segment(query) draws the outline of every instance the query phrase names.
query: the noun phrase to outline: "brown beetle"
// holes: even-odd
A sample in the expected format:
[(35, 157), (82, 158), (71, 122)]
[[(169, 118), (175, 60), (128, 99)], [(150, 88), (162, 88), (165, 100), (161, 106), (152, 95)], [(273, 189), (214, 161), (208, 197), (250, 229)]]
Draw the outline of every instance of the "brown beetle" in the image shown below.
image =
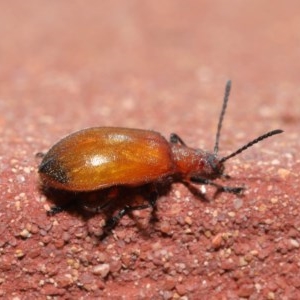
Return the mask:
[[(125, 186), (134, 187), (150, 183), (161, 182), (171, 177), (175, 181), (188, 182), (198, 184), (207, 184), (215, 186), (220, 191), (235, 193), (239, 193), (244, 189), (240, 187), (233, 187), (221, 186), (213, 181), (218, 178), (224, 176), (224, 162), (264, 139), (283, 132), (281, 129), (274, 130), (260, 136), (226, 157), (218, 158), (219, 141), (223, 118), (225, 113), (231, 86), (231, 81), (227, 81), (223, 105), (219, 120), (215, 145), (213, 153), (188, 147), (178, 135), (172, 133), (169, 142), (159, 133), (154, 131), (113, 127), (100, 127), (85, 129), (69, 135), (53, 146), (44, 157), (39, 167), (40, 178), (45, 186), (72, 192), (84, 192), (105, 189), (116, 186)], [(149, 199), (149, 205), (127, 206), (118, 213), (109, 223), (114, 226), (119, 219), (130, 211), (156, 205), (157, 194)], [(54, 207), (50, 213), (56, 213), (62, 209)], [(100, 205), (100, 209), (107, 205)]]

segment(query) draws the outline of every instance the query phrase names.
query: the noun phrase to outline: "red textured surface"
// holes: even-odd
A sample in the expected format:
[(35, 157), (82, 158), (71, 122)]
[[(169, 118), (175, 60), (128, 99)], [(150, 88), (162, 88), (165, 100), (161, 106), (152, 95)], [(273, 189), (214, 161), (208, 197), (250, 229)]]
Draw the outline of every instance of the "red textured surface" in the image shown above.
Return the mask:
[[(0, 7), (0, 198), (0, 297), (20, 299), (59, 299), (179, 299), (300, 299), (299, 147), (300, 89), (300, 36), (299, 1), (257, 1), (124, 1), (28, 1), (1, 2)], [(226, 164), (228, 172), (233, 178), (228, 184), (235, 186), (245, 184), (248, 188), (243, 198), (225, 193), (207, 203), (197, 199), (182, 185), (176, 183), (168, 195), (160, 198), (157, 207), (158, 222), (149, 224), (150, 211), (137, 212), (134, 218), (125, 217), (111, 235), (102, 242), (97, 237), (103, 223), (103, 215), (86, 219), (79, 213), (64, 212), (54, 217), (46, 217), (46, 210), (51, 204), (39, 190), (36, 153), (47, 149), (62, 136), (85, 127), (98, 126), (123, 126), (157, 130), (166, 136), (175, 131), (191, 146), (212, 150), (225, 82), (230, 78), (233, 82), (233, 88), (220, 142), (220, 156), (228, 154), (249, 140), (271, 129), (282, 128), (286, 133), (261, 143)], [(213, 196), (213, 189), (207, 186), (207, 197)]]

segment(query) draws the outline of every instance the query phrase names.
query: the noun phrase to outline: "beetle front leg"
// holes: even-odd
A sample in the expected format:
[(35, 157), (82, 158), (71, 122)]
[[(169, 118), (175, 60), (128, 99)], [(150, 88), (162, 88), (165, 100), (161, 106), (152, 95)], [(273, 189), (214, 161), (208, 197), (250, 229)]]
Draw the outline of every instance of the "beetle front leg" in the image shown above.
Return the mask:
[(219, 192), (225, 192), (229, 193), (238, 194), (242, 193), (243, 189), (244, 190), (246, 189), (243, 187), (235, 187), (223, 186), (218, 184), (211, 180), (203, 178), (197, 177), (193, 177), (189, 180), (192, 182), (198, 184), (205, 184), (210, 185), (216, 187)]

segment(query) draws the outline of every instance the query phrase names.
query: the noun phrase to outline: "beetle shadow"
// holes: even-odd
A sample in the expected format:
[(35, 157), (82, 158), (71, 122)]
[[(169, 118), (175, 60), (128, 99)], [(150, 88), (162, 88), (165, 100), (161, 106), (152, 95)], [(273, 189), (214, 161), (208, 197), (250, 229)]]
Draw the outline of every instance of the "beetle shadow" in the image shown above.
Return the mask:
[[(119, 220), (115, 222), (114, 226), (110, 226), (111, 220), (115, 217), (126, 207), (136, 207), (148, 205), (151, 210), (151, 215), (149, 221), (150, 225), (154, 223), (158, 220), (156, 213), (156, 205), (151, 206), (152, 199), (148, 196), (154, 193), (157, 195), (157, 200), (162, 196), (167, 195), (170, 191), (171, 187), (171, 183), (167, 183), (159, 184), (148, 184), (137, 187), (131, 187), (121, 186), (88, 192), (72, 192), (56, 189), (41, 185), (39, 188), (41, 193), (45, 195), (47, 199), (53, 204), (50, 211), (46, 211), (48, 216), (52, 216), (64, 211), (70, 214), (78, 216), (83, 220), (87, 221), (96, 215), (101, 214), (106, 223), (107, 224), (102, 227), (103, 233), (100, 237), (101, 240), (110, 235), (113, 228), (117, 226)], [(127, 214), (135, 223), (139, 230), (146, 234), (147, 230), (138, 219), (131, 210)]]
[[(158, 220), (157, 213), (157, 205), (151, 206), (152, 199), (148, 196), (155, 194), (158, 201), (160, 197), (168, 195), (172, 187), (173, 181), (167, 180), (162, 183), (148, 184), (136, 187), (117, 186), (90, 192), (72, 192), (55, 189), (41, 185), (40, 190), (54, 206), (47, 213), (48, 217), (63, 211), (73, 215), (79, 216), (82, 220), (87, 221), (96, 215), (102, 214), (105, 225), (100, 229), (104, 232), (99, 237), (101, 241), (106, 237), (111, 234), (113, 228), (117, 226), (119, 219), (110, 226), (112, 220), (126, 207), (137, 207), (149, 204), (150, 212), (149, 225), (154, 225)], [(209, 202), (223, 192), (216, 190), (211, 198), (202, 192), (199, 186), (187, 181), (183, 182), (181, 181), (194, 196), (198, 199), (204, 202)], [(140, 222), (138, 217), (130, 210), (126, 214), (132, 219), (141, 233), (145, 235), (149, 235), (149, 229), (144, 227), (144, 222)]]

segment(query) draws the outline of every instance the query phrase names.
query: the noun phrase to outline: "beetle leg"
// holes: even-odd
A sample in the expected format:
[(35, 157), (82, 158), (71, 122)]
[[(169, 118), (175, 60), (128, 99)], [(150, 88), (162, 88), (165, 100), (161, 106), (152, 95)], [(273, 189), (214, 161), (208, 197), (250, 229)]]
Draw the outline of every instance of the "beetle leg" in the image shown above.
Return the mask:
[(217, 184), (211, 180), (203, 178), (197, 177), (193, 177), (189, 180), (191, 180), (191, 182), (198, 184), (204, 184), (211, 185), (215, 187), (216, 187), (219, 192), (226, 192), (235, 194), (239, 194), (246, 188), (242, 187), (234, 187), (224, 186)]
[(155, 208), (156, 202), (158, 198), (158, 193), (156, 189), (154, 190), (150, 193), (150, 194), (148, 199), (147, 199), (149, 203), (149, 207), (154, 208)]
[(116, 214), (118, 215), (116, 215), (111, 218), (107, 220), (105, 227), (111, 229), (113, 229), (123, 216), (135, 210), (141, 210), (149, 208), (154, 208), (158, 197), (158, 193), (156, 191), (152, 191), (148, 199), (149, 204), (134, 206), (127, 205)]
[(120, 220), (122, 217), (131, 212), (135, 210), (141, 210), (146, 209), (152, 206), (148, 205), (135, 206), (131, 206), (127, 205), (122, 209), (118, 212), (118, 214), (109, 219), (106, 223), (105, 227), (107, 227), (111, 229), (113, 229)]
[(210, 202), (209, 201), (208, 197), (207, 199), (205, 193), (203, 192), (193, 184), (192, 185), (191, 181), (183, 181), (183, 183), (195, 197), (199, 198), (204, 201), (206, 202)]
[(48, 212), (47, 210), (47, 215), (49, 216), (53, 216), (65, 210), (67, 210), (65, 209), (71, 205), (66, 205), (64, 206), (52, 206)]
[(179, 144), (185, 146), (186, 146), (186, 145), (180, 137), (175, 133), (171, 133), (170, 138), (170, 143)]

